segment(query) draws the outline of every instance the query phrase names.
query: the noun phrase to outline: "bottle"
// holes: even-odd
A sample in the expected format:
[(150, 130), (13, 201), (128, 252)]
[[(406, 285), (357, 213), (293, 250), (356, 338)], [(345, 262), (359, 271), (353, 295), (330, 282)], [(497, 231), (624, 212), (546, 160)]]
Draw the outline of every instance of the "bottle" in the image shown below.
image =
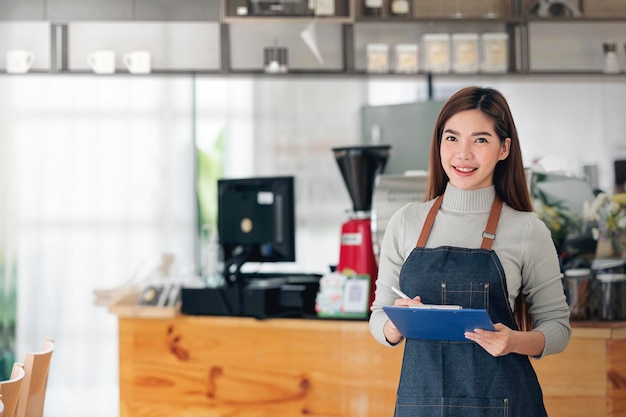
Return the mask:
[(395, 16), (409, 16), (410, 12), (410, 0), (390, 0), (390, 15)]
[(383, 6), (383, 0), (363, 0), (363, 15), (371, 17), (377, 17), (382, 16)]
[(217, 288), (224, 285), (223, 269), (224, 265), (223, 260), (223, 253), (219, 241), (217, 228), (213, 225), (203, 225), (202, 230), (201, 251), (202, 249), (201, 259), (202, 263), (201, 268), (201, 274), (207, 287), (212, 288)]
[(620, 67), (617, 55), (617, 47), (616, 43), (611, 40), (603, 43), (603, 47), (605, 59), (604, 72), (607, 73), (620, 73)]

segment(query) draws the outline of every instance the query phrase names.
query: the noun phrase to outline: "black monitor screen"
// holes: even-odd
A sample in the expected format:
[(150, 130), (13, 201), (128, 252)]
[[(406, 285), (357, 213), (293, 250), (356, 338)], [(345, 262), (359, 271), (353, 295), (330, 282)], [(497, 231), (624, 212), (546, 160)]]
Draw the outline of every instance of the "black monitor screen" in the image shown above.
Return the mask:
[(244, 262), (295, 262), (295, 227), (294, 176), (283, 177), (259, 177), (235, 179), (218, 179), (218, 228), (220, 243), (223, 249), (226, 273), (230, 274), (234, 265), (238, 273)]

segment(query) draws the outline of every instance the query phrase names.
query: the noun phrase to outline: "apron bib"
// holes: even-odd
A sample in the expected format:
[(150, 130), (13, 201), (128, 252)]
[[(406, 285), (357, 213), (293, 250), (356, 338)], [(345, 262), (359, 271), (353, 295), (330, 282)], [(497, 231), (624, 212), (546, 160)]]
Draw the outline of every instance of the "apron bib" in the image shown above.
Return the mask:
[[(452, 342), (446, 341), (406, 339), (404, 354), (395, 410), (395, 417), (547, 417), (543, 403), (541, 387), (527, 355), (511, 354), (495, 358), (473, 341)], [(497, 196), (494, 200), (486, 229), (483, 233), (483, 243), (480, 249), (470, 249), (447, 246), (435, 248), (424, 248), (443, 198), (443, 194), (436, 201), (429, 213), (417, 244), (403, 265), (400, 275), (400, 287), (405, 293), (419, 295), (424, 303), (435, 304), (457, 304), (465, 308), (486, 309), (494, 323), (500, 322), (514, 330), (518, 328), (508, 302), (508, 292), (503, 268), (497, 256), (491, 249), (503, 202)]]

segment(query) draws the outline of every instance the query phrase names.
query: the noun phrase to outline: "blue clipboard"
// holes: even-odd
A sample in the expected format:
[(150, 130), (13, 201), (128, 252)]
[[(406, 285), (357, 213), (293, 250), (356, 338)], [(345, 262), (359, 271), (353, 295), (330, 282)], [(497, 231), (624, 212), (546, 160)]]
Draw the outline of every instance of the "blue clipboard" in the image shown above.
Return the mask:
[(405, 338), (454, 341), (468, 341), (463, 334), (467, 331), (474, 331), (474, 329), (482, 329), (494, 331), (495, 327), (485, 309), (451, 309), (429, 308), (419, 308), (388, 306), (382, 306), (385, 312)]

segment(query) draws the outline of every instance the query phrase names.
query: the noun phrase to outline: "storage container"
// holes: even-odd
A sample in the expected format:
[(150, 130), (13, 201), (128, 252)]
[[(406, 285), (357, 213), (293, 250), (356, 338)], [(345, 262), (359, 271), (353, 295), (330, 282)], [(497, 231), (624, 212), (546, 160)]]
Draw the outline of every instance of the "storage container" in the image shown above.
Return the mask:
[(481, 72), (494, 73), (500, 73), (507, 72), (508, 68), (508, 33), (484, 33), (480, 36), (481, 40), (481, 59), (480, 68)]
[(417, 73), (419, 69), (418, 51), (419, 49), (417, 44), (397, 44), (395, 47), (395, 67), (394, 69), (396, 73)]
[(476, 73), (479, 69), (479, 35), (476, 33), (456, 33), (451, 36), (452, 44), (452, 67), (454, 72), (461, 73)]
[(570, 320), (586, 320), (590, 318), (591, 314), (591, 297), (593, 282), (593, 277), (591, 269), (581, 268), (579, 269), (570, 269), (565, 271), (563, 281), (566, 298), (570, 309)]
[(366, 46), (367, 54), (367, 71), (374, 73), (385, 73), (389, 71), (389, 47), (387, 44), (379, 43), (371, 43)]
[(622, 320), (626, 319), (626, 274), (607, 274), (604, 273), (596, 275), (600, 285), (600, 302), (599, 311), (600, 319), (605, 320)]
[(424, 34), (422, 38), (422, 44), (424, 51), (424, 69), (426, 72), (437, 73), (446, 73), (450, 71), (450, 35), (446, 33), (437, 33), (433, 34)]

